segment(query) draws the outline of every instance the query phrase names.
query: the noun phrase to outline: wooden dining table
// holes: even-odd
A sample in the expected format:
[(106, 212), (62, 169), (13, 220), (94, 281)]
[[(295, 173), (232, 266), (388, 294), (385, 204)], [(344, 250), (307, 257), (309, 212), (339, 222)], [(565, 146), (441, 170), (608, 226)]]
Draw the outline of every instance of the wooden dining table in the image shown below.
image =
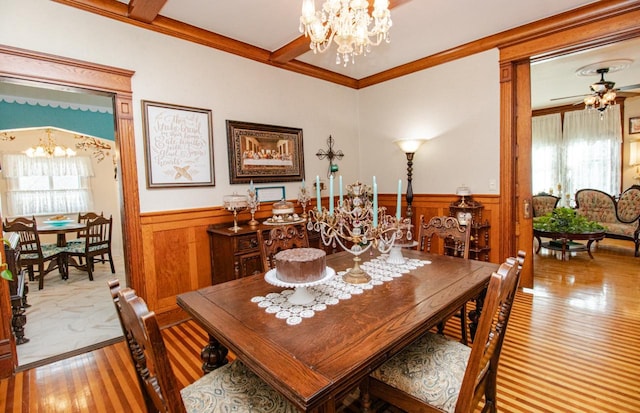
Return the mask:
[[(296, 325), (291, 325), (260, 308), (251, 298), (285, 290), (267, 283), (263, 273), (177, 295), (177, 302), (191, 317), (209, 333), (214, 345), (218, 342), (232, 352), (260, 377), (304, 412), (334, 412), (339, 401), (352, 392), (371, 371), (457, 310), (466, 302), (485, 292), (492, 271), (497, 271), (498, 265), (493, 263), (428, 254), (413, 250), (404, 250), (404, 257), (426, 260), (430, 263), (333, 305)], [(353, 256), (345, 251), (327, 256), (327, 266), (339, 273), (353, 265)], [(365, 262), (373, 257), (362, 257)]]

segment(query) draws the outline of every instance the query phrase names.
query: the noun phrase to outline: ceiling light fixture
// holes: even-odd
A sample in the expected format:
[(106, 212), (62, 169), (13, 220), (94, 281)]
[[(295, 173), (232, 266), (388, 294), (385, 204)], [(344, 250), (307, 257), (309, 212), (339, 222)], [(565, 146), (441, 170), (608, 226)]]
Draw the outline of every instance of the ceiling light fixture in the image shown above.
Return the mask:
[(604, 75), (609, 72), (609, 68), (602, 68), (597, 70), (601, 77), (599, 81), (590, 85), (590, 89), (594, 93), (584, 98), (585, 109), (593, 109), (595, 108), (602, 112), (608, 108), (615, 104), (616, 94), (614, 89), (615, 83), (604, 79)]
[(25, 152), (27, 156), (32, 157), (49, 157), (74, 156), (77, 154), (72, 149), (57, 145), (55, 141), (51, 135), (51, 129), (46, 129), (47, 138), (45, 143), (42, 137), (38, 146), (29, 148)]
[(320, 11), (315, 11), (315, 0), (303, 0), (300, 21), (300, 32), (311, 39), (310, 48), (316, 53), (322, 53), (326, 51), (334, 40), (338, 47), (336, 57), (336, 64), (344, 63), (345, 68), (349, 62), (355, 63), (355, 56), (365, 55), (369, 52), (372, 45), (377, 46), (384, 40), (389, 43), (389, 30), (392, 25), (388, 0), (374, 0), (373, 11), (369, 16), (369, 2), (365, 0), (325, 0)]

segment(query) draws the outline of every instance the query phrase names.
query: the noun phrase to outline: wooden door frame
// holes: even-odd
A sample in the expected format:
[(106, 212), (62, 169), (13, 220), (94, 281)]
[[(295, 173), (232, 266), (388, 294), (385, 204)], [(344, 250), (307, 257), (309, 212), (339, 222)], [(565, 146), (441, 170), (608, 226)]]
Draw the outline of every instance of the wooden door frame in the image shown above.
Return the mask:
[[(501, 138), (500, 150), (501, 162), (501, 227), (506, 235), (500, 243), (500, 260), (513, 255), (519, 248), (530, 254), (533, 254), (532, 212), (525, 216), (526, 203), (531, 206), (531, 112), (530, 60), (535, 59), (548, 58), (617, 42), (640, 36), (640, 11), (637, 6), (639, 2), (635, 0), (633, 7), (623, 12), (610, 12), (588, 17), (583, 20), (549, 33), (500, 48)], [(520, 283), (521, 287), (533, 288), (533, 260), (529, 259), (523, 270)]]
[(37, 82), (60, 87), (78, 88), (109, 93), (114, 96), (115, 112), (115, 152), (118, 173), (117, 177), (120, 181), (120, 203), (126, 284), (137, 291), (140, 296), (146, 299), (145, 283), (143, 277), (142, 240), (139, 196), (133, 116), (131, 81), (134, 71), (127, 70), (6, 46), (0, 44), (0, 76), (25, 81)]

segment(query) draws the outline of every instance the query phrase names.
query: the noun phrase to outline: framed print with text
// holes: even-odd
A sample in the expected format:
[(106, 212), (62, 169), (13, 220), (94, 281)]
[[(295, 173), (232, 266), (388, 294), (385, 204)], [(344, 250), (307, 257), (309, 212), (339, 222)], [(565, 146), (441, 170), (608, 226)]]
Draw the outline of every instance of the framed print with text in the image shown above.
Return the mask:
[(142, 101), (143, 109), (145, 148), (145, 157), (147, 169), (147, 188), (167, 187), (215, 186), (212, 121), (212, 114), (211, 110), (147, 101)]

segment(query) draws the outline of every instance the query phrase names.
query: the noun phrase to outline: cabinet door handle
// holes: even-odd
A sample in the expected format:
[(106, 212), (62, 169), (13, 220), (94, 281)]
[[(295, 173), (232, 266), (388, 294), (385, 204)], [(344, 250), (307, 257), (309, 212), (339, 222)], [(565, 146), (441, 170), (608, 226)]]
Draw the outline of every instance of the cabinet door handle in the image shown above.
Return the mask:
[(524, 202), (524, 218), (526, 219), (530, 219), (531, 217), (531, 207), (529, 199), (525, 199)]

